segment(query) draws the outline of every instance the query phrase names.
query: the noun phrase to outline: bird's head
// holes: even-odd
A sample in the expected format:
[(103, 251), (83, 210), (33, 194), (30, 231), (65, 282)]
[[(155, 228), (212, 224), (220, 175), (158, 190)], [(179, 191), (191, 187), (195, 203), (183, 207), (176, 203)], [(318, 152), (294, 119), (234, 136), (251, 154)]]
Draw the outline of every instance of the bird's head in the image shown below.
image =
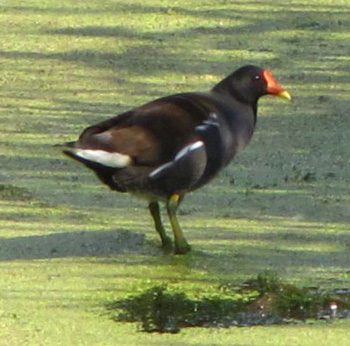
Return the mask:
[(272, 74), (269, 70), (263, 69), (253, 65), (247, 65), (240, 68), (218, 84), (213, 90), (226, 91), (235, 97), (251, 104), (255, 104), (259, 98), (265, 95), (272, 95), (281, 97), (291, 101), (291, 96), (274, 78)]

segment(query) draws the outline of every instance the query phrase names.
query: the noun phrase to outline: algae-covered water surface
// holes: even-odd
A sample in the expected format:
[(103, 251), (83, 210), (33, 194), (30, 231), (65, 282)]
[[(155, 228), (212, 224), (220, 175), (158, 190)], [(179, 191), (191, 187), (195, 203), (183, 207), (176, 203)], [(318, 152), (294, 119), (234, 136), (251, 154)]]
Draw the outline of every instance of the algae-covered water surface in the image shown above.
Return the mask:
[[(246, 1), (130, 1), (14, 1), (1, 2), (0, 94), (0, 345), (330, 345), (348, 345), (348, 319), (318, 320), (293, 324), (239, 328), (182, 328), (180, 333), (138, 333), (133, 324), (111, 318), (110, 304), (143, 295), (153, 289), (172, 300), (172, 294), (190, 304), (215, 297), (218, 310), (227, 307), (219, 302), (228, 295), (221, 287), (236, 287), (267, 272), (275, 272), (282, 282), (297, 288), (320, 288), (326, 292), (349, 288), (350, 219), (349, 82), (349, 2), (340, 0)], [(102, 186), (90, 172), (64, 157), (54, 144), (74, 140), (85, 127), (158, 97), (180, 92), (207, 90), (226, 75), (245, 64), (254, 64), (271, 70), (276, 78), (293, 95), (293, 102), (289, 103), (267, 97), (260, 100), (257, 129), (252, 142), (213, 182), (187, 197), (179, 212), (182, 227), (194, 251), (182, 257), (163, 253), (144, 202), (134, 197), (115, 193)]]

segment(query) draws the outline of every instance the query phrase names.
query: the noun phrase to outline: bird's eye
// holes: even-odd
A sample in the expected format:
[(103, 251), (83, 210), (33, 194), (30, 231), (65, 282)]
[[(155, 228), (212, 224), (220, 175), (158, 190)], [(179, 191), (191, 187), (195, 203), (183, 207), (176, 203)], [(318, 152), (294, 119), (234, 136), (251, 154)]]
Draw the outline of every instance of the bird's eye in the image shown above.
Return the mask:
[(253, 81), (258, 81), (262, 78), (258, 75), (255, 75), (253, 78)]

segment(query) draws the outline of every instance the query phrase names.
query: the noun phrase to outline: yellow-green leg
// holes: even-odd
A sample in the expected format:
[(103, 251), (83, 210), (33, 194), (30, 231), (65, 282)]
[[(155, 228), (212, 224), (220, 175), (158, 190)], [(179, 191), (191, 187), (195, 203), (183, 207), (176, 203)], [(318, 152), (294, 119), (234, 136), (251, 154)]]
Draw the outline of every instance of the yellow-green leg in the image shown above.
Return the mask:
[(174, 236), (175, 244), (174, 252), (178, 254), (184, 254), (190, 251), (191, 247), (187, 242), (184, 236), (181, 228), (177, 218), (176, 212), (180, 204), (181, 200), (181, 196), (178, 194), (175, 194), (171, 195), (167, 202), (167, 210)]
[(167, 250), (172, 248), (172, 242), (170, 238), (166, 235), (164, 227), (161, 219), (160, 212), (159, 203), (157, 202), (150, 202), (149, 204), (149, 208), (152, 218), (153, 218), (156, 230), (160, 236), (161, 238), (163, 248), (167, 249)]

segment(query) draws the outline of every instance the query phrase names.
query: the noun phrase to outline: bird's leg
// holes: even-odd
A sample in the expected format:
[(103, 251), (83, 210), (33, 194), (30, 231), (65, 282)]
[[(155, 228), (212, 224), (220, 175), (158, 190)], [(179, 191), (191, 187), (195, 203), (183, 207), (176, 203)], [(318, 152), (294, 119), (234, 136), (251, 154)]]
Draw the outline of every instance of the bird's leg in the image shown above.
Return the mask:
[(184, 254), (190, 251), (191, 247), (190, 246), (187, 242), (184, 236), (181, 228), (177, 218), (176, 212), (180, 204), (181, 200), (181, 195), (175, 193), (170, 196), (170, 197), (167, 202), (167, 210), (170, 221), (174, 235), (175, 245), (174, 252), (178, 254)]
[(160, 236), (161, 238), (163, 248), (167, 249), (171, 249), (172, 247), (172, 242), (170, 238), (166, 235), (164, 227), (161, 218), (159, 204), (158, 202), (150, 202), (149, 205), (149, 210), (154, 221), (155, 226), (156, 230)]

